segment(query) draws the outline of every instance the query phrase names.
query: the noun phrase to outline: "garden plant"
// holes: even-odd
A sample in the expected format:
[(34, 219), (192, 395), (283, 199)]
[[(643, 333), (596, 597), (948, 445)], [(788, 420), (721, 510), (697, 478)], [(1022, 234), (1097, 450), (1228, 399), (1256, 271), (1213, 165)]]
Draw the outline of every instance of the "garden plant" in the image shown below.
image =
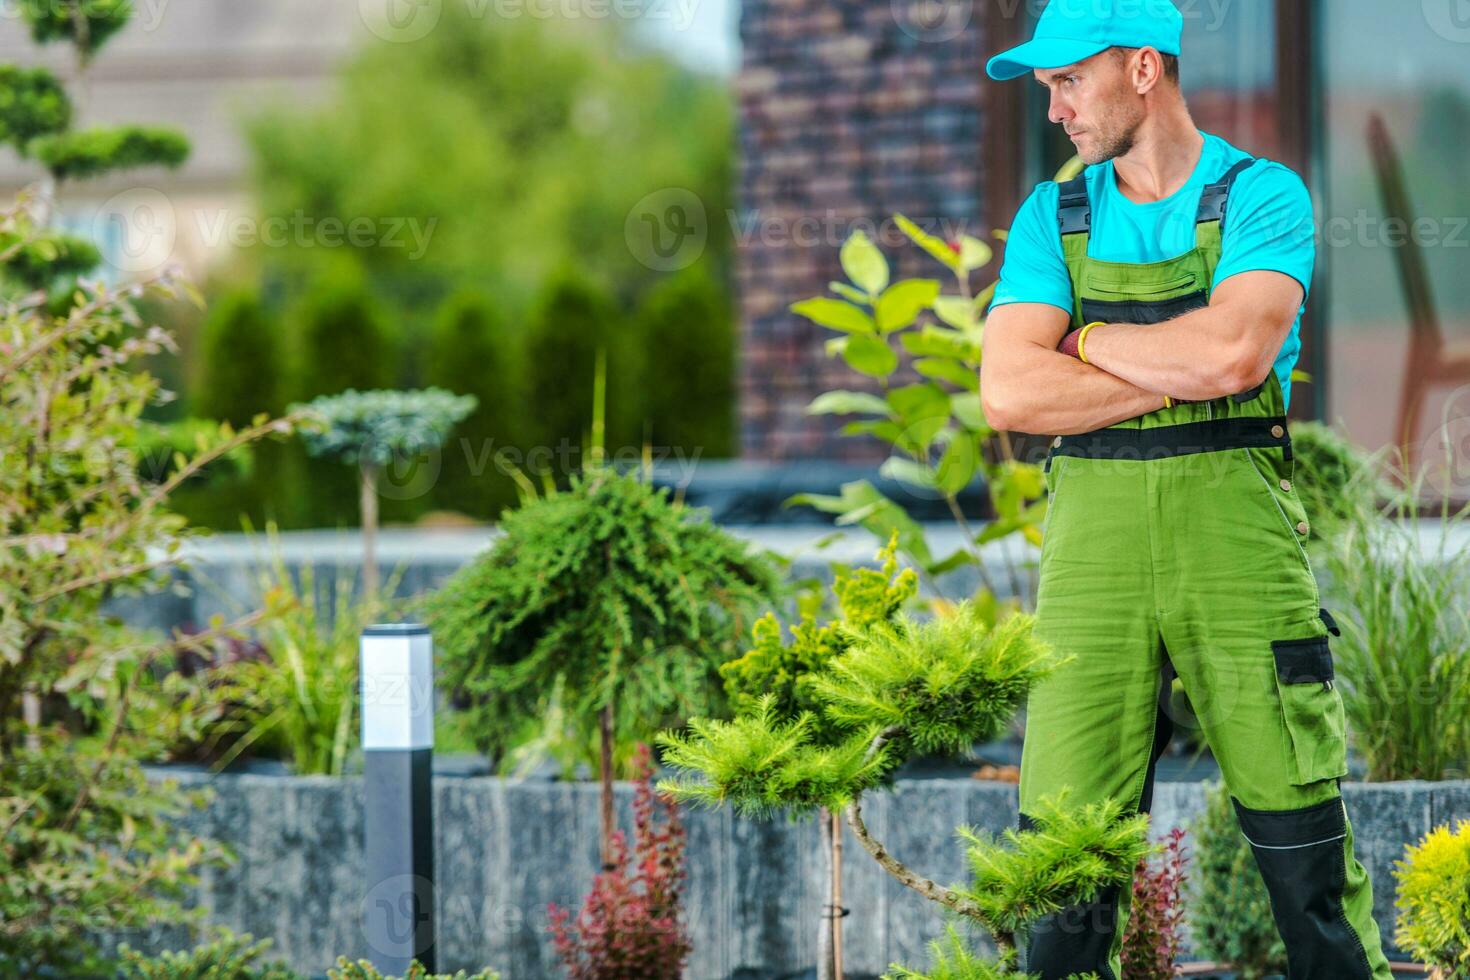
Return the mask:
[(760, 607), (770, 605), (783, 590), (775, 563), (709, 521), (704, 513), (672, 502), (668, 491), (605, 463), (602, 457), (602, 391), (598, 386), (587, 465), (562, 490), (549, 483), (541, 496), (523, 476), (526, 503), (501, 515), (500, 534), (490, 548), (458, 571), (423, 603), (424, 616), (435, 631), (440, 677), (460, 696), (463, 729), (497, 762), (528, 728), (541, 729), (550, 718), (573, 729), (601, 779), (601, 840), (604, 871), (613, 868), (613, 780), (619, 769), (627, 773), (629, 759), (615, 760), (616, 746), (630, 747), (693, 715), (726, 711), (717, 671), (733, 654)]
[[(166, 668), (183, 648), (205, 649), (221, 637), (238, 636), (267, 615), (259, 610), (191, 634), (163, 635), (125, 625), (103, 609), (111, 598), (167, 591), (193, 531), (167, 507), (172, 491), (214, 460), (271, 433), (289, 433), (294, 420), (258, 418), (241, 431), (225, 423), (199, 434), (194, 453), (177, 458), (172, 476), (158, 483), (142, 473), (135, 437), (142, 412), (169, 395), (140, 362), (173, 350), (172, 336), (140, 318), (136, 300), (179, 295), (181, 287), (167, 274), (117, 291), (83, 279), (60, 313), (37, 290), (0, 309), (0, 436), (11, 449), (0, 469), (0, 565), (0, 851), (0, 971), (32, 975), (42, 966), (83, 972), (105, 968), (109, 958), (98, 944), (98, 933), (192, 917), (178, 902), (201, 865), (226, 858), (220, 849), (181, 830), (177, 819), (202, 797), (180, 792), (175, 782), (148, 780), (138, 762), (162, 751), (152, 688), (141, 679)], [(0, 216), (0, 262), (10, 262), (44, 232), (21, 207)]]
[(1470, 820), (1461, 820), (1455, 830), (1446, 825), (1435, 828), (1417, 843), (1407, 847), (1404, 859), (1396, 863), (1395, 875), (1398, 883), (1396, 943), (1432, 968), (1437, 980), (1467, 980), (1470, 976)]
[[(1065, 798), (1042, 801), (1034, 831), (1006, 830), (1000, 839), (968, 826), (955, 831), (966, 844), (971, 881), (943, 886), (916, 873), (872, 835), (862, 818), (863, 795), (881, 787), (892, 788), (895, 770), (908, 759), (934, 752), (958, 752), (989, 738), (1009, 719), (1032, 684), (1052, 669), (1052, 652), (1032, 636), (1033, 617), (1016, 612), (991, 626), (973, 604), (964, 602), (922, 623), (905, 614), (860, 628), (844, 623), (850, 633), (844, 650), (815, 672), (805, 686), (819, 706), (787, 721), (778, 714), (776, 691), (759, 695), (753, 708), (729, 720), (692, 718), (685, 729), (660, 733), (666, 763), (694, 777), (662, 780), (658, 788), (681, 800), (708, 806), (728, 805), (744, 816), (796, 818), (826, 809), (841, 812), (857, 840), (876, 862), (901, 883), (990, 935), (997, 949), (993, 961), (971, 955), (954, 931), (933, 946), (935, 960), (928, 975), (894, 964), (892, 977), (1017, 977), (1017, 934), (1044, 915), (1090, 897), (1101, 887), (1128, 881), (1138, 861), (1149, 852), (1146, 815), (1125, 813), (1116, 799), (1070, 808)], [(812, 733), (824, 722), (848, 733), (832, 745), (815, 742)]]
[(551, 904), (549, 911), (554, 944), (568, 980), (681, 980), (692, 943), (680, 909), (686, 872), (683, 854), (686, 837), (676, 806), (653, 793), (651, 755), (647, 745), (640, 743), (635, 754), (634, 834), (631, 849), (622, 830), (614, 832), (613, 868), (599, 871), (575, 921), (570, 911)]

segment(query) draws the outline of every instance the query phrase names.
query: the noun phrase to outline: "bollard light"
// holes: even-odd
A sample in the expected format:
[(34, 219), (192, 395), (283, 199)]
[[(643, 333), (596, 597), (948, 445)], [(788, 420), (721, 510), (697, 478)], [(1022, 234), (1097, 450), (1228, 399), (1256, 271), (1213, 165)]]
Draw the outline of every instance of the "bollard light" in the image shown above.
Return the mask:
[(433, 855), (431, 784), (433, 729), (432, 637), (427, 627), (417, 624), (376, 624), (364, 629), (360, 642), (361, 719), (364, 759), (366, 891), (362, 907), (363, 925), (372, 964), (387, 975), (404, 975), (415, 958), (433, 971), (435, 962)]

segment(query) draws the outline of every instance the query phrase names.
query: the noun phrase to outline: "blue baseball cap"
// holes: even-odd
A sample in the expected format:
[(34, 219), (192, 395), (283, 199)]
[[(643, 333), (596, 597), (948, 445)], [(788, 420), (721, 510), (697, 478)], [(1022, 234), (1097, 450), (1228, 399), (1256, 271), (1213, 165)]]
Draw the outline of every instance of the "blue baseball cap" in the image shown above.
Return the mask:
[(1182, 15), (1170, 0), (1051, 0), (1041, 15), (1031, 40), (994, 56), (987, 62), (986, 73), (995, 80), (1008, 80), (1038, 69), (1058, 68), (1081, 61), (1114, 46), (1135, 47), (1152, 46), (1164, 54), (1179, 55), (1183, 24)]

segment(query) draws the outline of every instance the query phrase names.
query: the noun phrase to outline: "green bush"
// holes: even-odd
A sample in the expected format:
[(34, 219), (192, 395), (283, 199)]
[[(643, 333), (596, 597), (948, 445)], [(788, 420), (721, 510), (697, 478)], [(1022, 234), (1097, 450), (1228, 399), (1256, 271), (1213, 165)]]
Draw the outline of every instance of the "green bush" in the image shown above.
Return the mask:
[[(478, 518), (491, 519), (516, 499), (513, 481), (495, 465), (494, 454), (503, 449), (517, 447), (525, 434), (528, 416), (523, 389), (525, 355), (500, 306), (478, 289), (465, 289), (448, 298), (437, 315), (425, 363), (425, 383), (475, 397), (478, 407), (458, 426), (443, 455), (443, 467), (431, 498), (441, 507), (457, 510)], [(511, 456), (510, 463), (519, 462), (519, 456)]]
[[(346, 391), (391, 388), (397, 383), (399, 348), (383, 307), (370, 292), (360, 271), (347, 263), (336, 263), (287, 316), (294, 340), (289, 401), (304, 402), (321, 395), (336, 395)], [(353, 473), (333, 460), (312, 458), (300, 449), (292, 449), (293, 469), (302, 474), (300, 522), (307, 526), (355, 526), (358, 518), (358, 483)]]
[(1396, 942), (1414, 955), (1415, 959), (1441, 970), (1444, 980), (1465, 980), (1470, 977), (1470, 820), (1461, 820), (1456, 831), (1451, 832), (1448, 825), (1437, 827), (1416, 844), (1407, 847), (1404, 860), (1396, 862), (1396, 877), (1398, 881)]
[(1325, 541), (1365, 506), (1371, 507), (1386, 490), (1377, 477), (1371, 457), (1338, 431), (1319, 422), (1293, 422), (1291, 426), (1292, 449), (1295, 459), (1293, 485), (1318, 531), (1312, 541)]
[(285, 353), (276, 319), (266, 314), (257, 291), (251, 288), (234, 288), (215, 296), (202, 326), (199, 376), (189, 399), (192, 415), (243, 425), (260, 412), (278, 413), (284, 408), (287, 381)]
[(645, 414), (651, 423), (651, 441), (655, 447), (680, 449), (686, 459), (731, 457), (735, 448), (735, 402), (736, 334), (733, 296), (704, 264), (696, 264), (657, 283), (644, 294), (633, 316), (634, 330), (656, 371), (656, 382), (644, 386)]
[(273, 945), (269, 939), (256, 940), (249, 934), (237, 935), (221, 926), (213, 930), (209, 940), (186, 951), (170, 951), (151, 956), (141, 953), (124, 943), (119, 949), (122, 962), (118, 980), (305, 980), (282, 962), (260, 965), (255, 962)]
[(1240, 829), (1227, 787), (1219, 782), (1208, 792), (1206, 809), (1193, 825), (1195, 874), (1192, 900), (1188, 905), (1194, 950), (1202, 957), (1233, 964), (1241, 980), (1256, 980), (1286, 972), (1285, 950), (1272, 916), (1269, 897), (1252, 852)]
[(296, 341), (291, 400), (303, 401), (321, 395), (334, 395), (350, 389), (388, 389), (397, 382), (398, 344), (384, 307), (372, 294), (361, 271), (343, 261), (331, 267), (331, 271), (319, 278), (289, 318)]
[[(780, 593), (780, 579), (773, 564), (697, 512), (670, 503), (668, 492), (603, 467), (573, 476), (570, 487), (505, 513), (496, 542), (426, 600), (425, 613), (435, 630), (439, 667), (445, 686), (467, 702), (465, 728), (496, 762), (512, 746), (526, 722), (540, 723), (556, 700), (580, 732), (596, 731), (598, 713), (608, 707), (623, 766), (630, 761), (634, 744), (693, 715), (724, 711), (718, 668), (735, 656), (759, 608)], [(599, 746), (589, 737), (579, 744), (580, 757), (597, 769)]]
[(552, 451), (536, 469), (551, 469), (561, 481), (582, 465), (580, 454), (562, 464), (563, 441), (575, 453), (586, 444), (588, 420), (592, 418), (594, 375), (599, 347), (606, 352), (607, 414), (605, 444), (610, 455), (642, 446), (643, 388), (639, 350), (629, 337), (628, 328), (609, 295), (581, 272), (568, 268), (550, 281), (529, 321), (526, 365), (528, 409), (535, 422), (534, 439), (526, 448)]

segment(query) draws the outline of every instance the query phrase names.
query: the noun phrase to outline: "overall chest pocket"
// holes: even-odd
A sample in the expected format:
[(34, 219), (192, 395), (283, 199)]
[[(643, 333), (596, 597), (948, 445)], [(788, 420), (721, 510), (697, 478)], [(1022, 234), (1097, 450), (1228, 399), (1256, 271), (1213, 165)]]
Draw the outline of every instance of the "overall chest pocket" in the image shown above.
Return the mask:
[(1192, 274), (1173, 280), (1143, 285), (1136, 285), (1093, 278), (1080, 300), (1083, 322), (1101, 321), (1111, 323), (1156, 324), (1208, 306), (1208, 289), (1198, 289), (1179, 296), (1169, 295), (1196, 283), (1196, 277)]

